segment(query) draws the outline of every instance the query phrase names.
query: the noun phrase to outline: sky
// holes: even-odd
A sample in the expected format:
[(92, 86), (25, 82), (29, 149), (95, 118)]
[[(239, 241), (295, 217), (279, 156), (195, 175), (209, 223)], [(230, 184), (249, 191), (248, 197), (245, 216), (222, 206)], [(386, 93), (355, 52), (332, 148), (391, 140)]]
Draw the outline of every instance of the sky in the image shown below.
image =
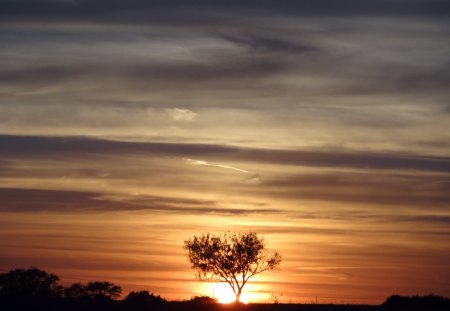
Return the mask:
[(390, 295), (450, 295), (450, 4), (443, 0), (298, 0), (157, 1), (131, 0), (0, 0), (0, 272), (33, 265), (59, 275), (63, 284), (101, 280), (113, 281), (127, 291), (144, 289), (169, 299), (188, 299), (195, 295), (216, 295), (219, 289), (214, 284), (197, 282), (183, 249), (183, 241), (198, 234), (254, 231), (264, 237), (269, 249), (278, 250), (284, 259), (279, 269), (259, 275), (247, 285), (245, 295), (249, 301), (316, 302), (380, 304)]

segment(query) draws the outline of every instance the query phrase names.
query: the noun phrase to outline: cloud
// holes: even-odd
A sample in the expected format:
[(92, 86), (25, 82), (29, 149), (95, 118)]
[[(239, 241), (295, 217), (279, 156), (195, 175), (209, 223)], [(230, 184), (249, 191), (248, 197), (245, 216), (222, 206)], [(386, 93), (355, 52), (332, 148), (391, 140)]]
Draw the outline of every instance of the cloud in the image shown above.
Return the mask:
[(26, 212), (44, 212), (49, 211), (62, 213), (78, 211), (82, 212), (115, 211), (148, 211), (164, 213), (197, 214), (212, 214), (228, 216), (236, 215), (259, 214), (270, 214), (283, 212), (280, 210), (265, 208), (225, 208), (218, 206), (218, 202), (192, 199), (163, 197), (143, 195), (139, 196), (133, 195), (123, 195), (93, 192), (54, 190), (31, 189), (15, 188), (0, 188), (0, 211), (15, 212), (19, 213)]
[(77, 22), (129, 23), (134, 24), (163, 24), (189, 22), (193, 25), (207, 21), (211, 23), (219, 21), (232, 14), (237, 15), (265, 16), (269, 14), (276, 15), (315, 17), (320, 16), (353, 16), (357, 15), (370, 16), (446, 16), (450, 9), (448, 2), (440, 0), (409, 0), (407, 4), (403, 1), (383, 0), (379, 1), (361, 0), (342, 0), (338, 2), (331, 0), (308, 0), (304, 1), (288, 0), (279, 1), (269, 0), (255, 0), (245, 1), (231, 0), (224, 2), (220, 0), (198, 0), (186, 2), (181, 0), (153, 1), (131, 0), (127, 1), (113, 0), (77, 0), (77, 7), (67, 1), (22, 0), (20, 1), (2, 1), (0, 6), (1, 18), (6, 20), (37, 21), (43, 20)]
[(316, 51), (317, 47), (313, 44), (298, 38), (280, 38), (281, 33), (269, 34), (261, 34), (257, 32), (253, 33), (248, 31), (246, 32), (235, 33), (231, 32), (219, 33), (217, 35), (222, 38), (233, 43), (244, 47), (248, 49), (253, 53), (258, 52), (269, 52), (293, 54), (299, 54)]
[[(196, 118), (189, 111), (196, 113), (198, 107), (223, 107), (284, 110), (309, 104), (326, 108), (326, 101), (341, 107), (351, 96), (371, 96), (357, 99), (357, 104), (370, 114), (383, 102), (398, 102), (400, 98), (375, 99), (372, 95), (407, 96), (419, 93), (429, 103), (441, 106), (448, 96), (448, 48), (441, 44), (448, 36), (448, 25), (437, 19), (417, 20), (416, 16), (442, 14), (450, 6), (442, 1), (412, 1), (406, 6), (403, 1), (344, 1), (338, 3), (325, 1), (282, 1), (242, 2), (200, 1), (188, 4), (182, 1), (80, 1), (78, 6), (44, 1), (11, 1), (0, 3), (1, 20), (8, 26), (0, 30), (3, 45), (0, 51), (0, 80), (7, 88), (2, 91), (3, 102), (19, 107), (43, 107), (52, 102), (74, 112), (81, 101), (95, 112), (99, 105), (112, 105), (117, 101), (121, 107), (148, 104), (148, 98), (158, 98), (150, 105), (167, 108), (167, 116), (174, 121), (188, 121)], [(26, 113), (10, 118), (11, 128), (24, 128), (20, 122)], [(345, 121), (353, 117), (352, 104), (344, 108)], [(345, 16), (346, 14), (356, 18), (303, 18), (310, 15), (317, 17)], [(58, 92), (45, 94), (38, 92), (55, 86)], [(363, 19), (364, 14), (379, 15), (381, 19)], [(155, 23), (154, 27), (132, 27), (143, 23)], [(41, 95), (24, 96), (30, 88)], [(422, 100), (415, 99), (407, 105), (422, 105)], [(25, 122), (29, 126), (39, 127), (39, 121)], [(384, 17), (389, 14), (407, 17), (401, 19)], [(96, 125), (106, 127), (110, 123), (102, 120)], [(410, 123), (409, 118), (397, 118), (404, 124)], [(72, 117), (71, 113), (63, 119), (62, 124)], [(261, 20), (271, 26), (261, 28)], [(121, 121), (125, 122), (130, 117), (126, 113)], [(147, 124), (146, 119), (133, 123)], [(21, 23), (31, 19), (35, 24)], [(183, 107), (174, 108), (182, 101)], [(292, 16), (299, 18), (293, 24)], [(32, 127), (28, 133), (37, 132)]]
[[(236, 161), (312, 167), (326, 167), (389, 170), (414, 170), (446, 173), (450, 172), (450, 158), (445, 156), (436, 156), (412, 154), (397, 152), (374, 152), (363, 150), (330, 149), (316, 150), (292, 150), (245, 148), (232, 146), (207, 144), (171, 143), (118, 141), (83, 137), (16, 136), (8, 135), (0, 135), (0, 157), (7, 159), (11, 157), (30, 158), (36, 159), (41, 158), (51, 158), (80, 159), (80, 157), (90, 157), (96, 154), (103, 155), (115, 154), (168, 155), (192, 160), (192, 164), (205, 165), (204, 161), (195, 162), (194, 157), (200, 157), (217, 160), (217, 165), (230, 169), (227, 165), (223, 165), (218, 161)], [(247, 171), (239, 168), (231, 168), (246, 174)], [(210, 162), (216, 167), (216, 162), (206, 161), (209, 166)]]
[(244, 179), (241, 183), (251, 185), (259, 185), (263, 182), (262, 181), (259, 175), (253, 175), (248, 178)]
[(188, 109), (174, 108), (169, 108), (171, 109), (166, 109), (166, 112), (173, 121), (193, 121), (198, 115), (198, 114)]
[(249, 173), (248, 171), (238, 168), (226, 165), (215, 163), (211, 163), (206, 161), (190, 159), (188, 158), (183, 158), (184, 161), (191, 165), (202, 166), (206, 166), (222, 168), (232, 170), (243, 173)]
[[(414, 174), (402, 174), (398, 172), (387, 173), (373, 172), (358, 172), (328, 171), (314, 174), (295, 174), (288, 176), (282, 176), (266, 179), (259, 195), (266, 195), (270, 197), (279, 197), (302, 201), (324, 201), (336, 203), (367, 204), (384, 206), (393, 211), (407, 207), (422, 209), (426, 207), (444, 210), (450, 200), (449, 188), (450, 184), (450, 178), (445, 175), (431, 175), (418, 173)], [(337, 211), (336, 217), (340, 215), (346, 218), (358, 217), (358, 213), (354, 211), (346, 215), (341, 211)], [(327, 216), (334, 215), (333, 211), (326, 211)]]

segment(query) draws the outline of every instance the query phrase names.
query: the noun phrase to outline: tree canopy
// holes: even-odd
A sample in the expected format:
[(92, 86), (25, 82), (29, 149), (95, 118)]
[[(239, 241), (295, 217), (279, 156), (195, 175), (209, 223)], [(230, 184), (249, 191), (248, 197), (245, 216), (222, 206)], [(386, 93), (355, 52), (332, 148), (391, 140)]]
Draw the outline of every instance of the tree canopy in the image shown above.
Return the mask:
[(0, 273), (0, 296), (6, 296), (11, 297), (15, 296), (22, 297), (50, 297), (60, 295), (61, 287), (58, 285), (59, 277), (53, 274), (47, 273), (47, 272), (34, 267), (27, 269), (15, 269), (5, 273)]
[(197, 278), (201, 280), (219, 281), (227, 283), (232, 289), (237, 301), (239, 301), (244, 287), (250, 278), (265, 271), (272, 270), (281, 264), (281, 255), (277, 252), (271, 252), (267, 249), (265, 240), (253, 232), (248, 233), (225, 233), (220, 235), (216, 235), (208, 233), (200, 236), (195, 236), (188, 240), (184, 241), (184, 247), (188, 254), (188, 258), (191, 263), (193, 268), (197, 270)]

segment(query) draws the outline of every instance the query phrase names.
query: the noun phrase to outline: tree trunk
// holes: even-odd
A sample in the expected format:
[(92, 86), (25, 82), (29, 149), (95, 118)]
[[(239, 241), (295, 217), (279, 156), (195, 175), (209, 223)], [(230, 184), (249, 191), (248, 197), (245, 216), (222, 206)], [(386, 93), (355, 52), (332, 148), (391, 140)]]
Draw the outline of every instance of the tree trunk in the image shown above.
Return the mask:
[(240, 288), (239, 287), (238, 292), (236, 295), (236, 302), (241, 302), (240, 299), (242, 292), (242, 288)]

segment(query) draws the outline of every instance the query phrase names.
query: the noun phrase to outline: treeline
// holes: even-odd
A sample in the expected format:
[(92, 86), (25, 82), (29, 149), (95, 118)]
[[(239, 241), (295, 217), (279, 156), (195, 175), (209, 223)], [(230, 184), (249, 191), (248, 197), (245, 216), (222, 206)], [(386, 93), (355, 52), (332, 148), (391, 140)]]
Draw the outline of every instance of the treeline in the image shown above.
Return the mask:
[(193, 305), (206, 305), (216, 303), (218, 301), (207, 296), (196, 296), (187, 301), (181, 302), (170, 302), (163, 298), (145, 290), (137, 291), (132, 291), (121, 300), (122, 288), (116, 284), (106, 281), (91, 281), (84, 284), (78, 282), (66, 287), (59, 284), (59, 276), (33, 267), (28, 269), (15, 269), (5, 273), (0, 273), (0, 310), (114, 310), (138, 310), (151, 308), (153, 310), (166, 310), (171, 309), (175, 304)]
[(357, 305), (318, 305), (296, 304), (274, 304), (224, 305), (217, 303), (217, 300), (206, 296), (196, 296), (186, 301), (169, 301), (144, 290), (130, 292), (121, 300), (122, 288), (108, 281), (93, 281), (85, 283), (75, 283), (66, 287), (60, 285), (58, 276), (36, 268), (28, 269), (16, 269), (0, 274), (0, 310), (14, 311), (19, 310), (65, 310), (69, 311), (76, 310), (98, 311), (103, 310), (119, 311), (142, 310), (163, 310), (186, 311), (195, 310), (204, 311), (241, 310), (292, 311), (296, 310), (333, 311), (347, 310), (360, 311), (378, 310), (383, 311), (399, 310), (418, 311), (445, 311), (450, 310), (450, 299), (434, 295), (406, 297), (396, 295), (389, 297), (381, 306)]
[(7, 297), (12, 298), (16, 297), (52, 298), (83, 299), (85, 298), (94, 299), (102, 298), (107, 299), (116, 299), (120, 297), (122, 291), (121, 287), (105, 281), (98, 281), (88, 282), (87, 284), (75, 283), (68, 287), (64, 287), (58, 284), (59, 277), (36, 268), (28, 269), (16, 269), (0, 275), (0, 297), (4, 298)]
[(36, 268), (31, 268), (27, 269), (15, 269), (8, 272), (0, 274), (0, 298), (18, 298), (22, 297), (33, 298), (55, 298), (78, 299), (109, 299), (111, 300), (119, 298), (122, 292), (121, 287), (106, 281), (92, 281), (85, 284), (79, 283), (75, 283), (67, 287), (60, 285), (58, 276)]
[(412, 311), (431, 310), (429, 311), (438, 310), (450, 310), (450, 299), (443, 297), (435, 295), (419, 296), (406, 296), (394, 295), (390, 297), (382, 304), (383, 310), (405, 310)]

